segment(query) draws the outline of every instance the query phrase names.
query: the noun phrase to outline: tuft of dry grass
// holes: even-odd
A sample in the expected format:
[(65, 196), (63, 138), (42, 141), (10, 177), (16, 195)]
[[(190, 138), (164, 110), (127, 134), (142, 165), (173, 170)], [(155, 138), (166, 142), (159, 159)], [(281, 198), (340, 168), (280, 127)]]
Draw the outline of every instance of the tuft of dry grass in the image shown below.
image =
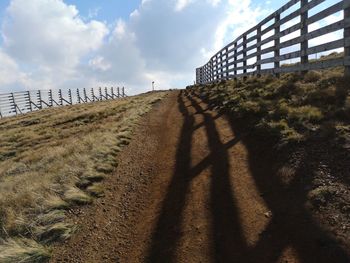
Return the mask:
[(96, 184), (94, 184), (90, 186), (86, 188), (88, 189), (86, 189), (89, 194), (96, 197), (102, 197), (104, 194), (104, 190), (102, 185), (100, 184), (94, 183)]
[(62, 241), (66, 240), (71, 237), (75, 230), (74, 226), (70, 224), (59, 222), (60, 223), (51, 224), (53, 225), (40, 226), (36, 228), (36, 232), (35, 234), (38, 240), (45, 243), (51, 243), (57, 241)]
[(67, 209), (69, 206), (70, 205), (66, 202), (60, 197), (56, 195), (52, 195), (48, 197), (47, 197), (44, 203), (43, 204), (43, 208), (44, 206), (47, 211), (53, 211), (57, 210), (59, 211)]
[(48, 109), (14, 117), (0, 119), (0, 236), (4, 241), (0, 243), (0, 262), (37, 262), (48, 257), (45, 247), (40, 246), (40, 242), (45, 244), (68, 238), (73, 233), (74, 229), (66, 220), (65, 214), (67, 209), (73, 206), (90, 204), (95, 197), (103, 196), (103, 188), (99, 182), (112, 173), (117, 165), (116, 156), (130, 140), (134, 129), (141, 117), (151, 109), (154, 103), (166, 96), (166, 92), (158, 92), (112, 101), (107, 101)]
[(33, 240), (27, 239), (9, 239), (6, 241), (0, 241), (0, 262), (5, 263), (30, 263), (37, 262), (35, 263), (48, 262), (51, 255), (50, 250), (46, 247), (41, 245)]
[(88, 194), (81, 190), (75, 187), (71, 187), (67, 190), (66, 190), (63, 198), (66, 202), (79, 205), (83, 205), (92, 203), (92, 198)]

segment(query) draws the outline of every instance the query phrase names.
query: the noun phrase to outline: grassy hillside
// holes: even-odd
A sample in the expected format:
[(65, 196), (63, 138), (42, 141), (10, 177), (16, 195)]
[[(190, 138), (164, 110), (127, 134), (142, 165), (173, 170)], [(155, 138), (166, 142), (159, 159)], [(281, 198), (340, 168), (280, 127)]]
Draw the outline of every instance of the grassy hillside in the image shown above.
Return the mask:
[(99, 182), (111, 174), (117, 165), (115, 157), (128, 142), (131, 137), (133, 129), (142, 115), (149, 111), (154, 103), (164, 97), (167, 93), (151, 93), (121, 100), (100, 102), (45, 110), (20, 116), (0, 120), (0, 255), (0, 262), (39, 262), (48, 260), (50, 253), (49, 245), (53, 242), (66, 239), (71, 236), (76, 227), (65, 222), (66, 210), (72, 206), (83, 205), (93, 202), (94, 197), (103, 196), (103, 190)]
[(350, 251), (350, 175), (350, 93), (349, 80), (344, 78), (342, 67), (329, 70), (319, 71), (311, 71), (304, 75), (296, 73), (282, 75), (278, 78), (271, 76), (253, 77), (236, 81), (232, 80), (213, 84), (192, 86), (188, 88), (188, 92), (200, 97), (208, 102), (210, 106), (230, 116), (235, 126), (249, 148), (269, 149), (262, 154), (270, 155), (275, 160), (278, 171), (271, 178), (271, 183), (275, 181), (280, 182), (281, 187), (289, 188), (298, 187), (303, 196), (302, 210), (305, 205), (311, 214), (324, 228), (328, 230)]
[(236, 118), (249, 120), (250, 126), (259, 132), (265, 132), (273, 134), (279, 138), (281, 143), (298, 142), (317, 137), (330, 137), (339, 139), (341, 143), (349, 143), (350, 98), (348, 85), (343, 77), (343, 73), (340, 68), (321, 72), (311, 71), (303, 75), (295, 73), (282, 75), (279, 79), (272, 76), (254, 77), (244, 80), (232, 81), (224, 81), (214, 84), (194, 87), (199, 93), (217, 107), (228, 112)]

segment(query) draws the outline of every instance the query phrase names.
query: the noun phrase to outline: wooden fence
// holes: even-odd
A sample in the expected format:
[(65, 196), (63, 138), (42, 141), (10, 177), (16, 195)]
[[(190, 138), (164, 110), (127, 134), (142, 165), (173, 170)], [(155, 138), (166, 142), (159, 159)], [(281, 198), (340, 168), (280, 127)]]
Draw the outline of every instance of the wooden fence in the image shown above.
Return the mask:
[(120, 88), (109, 88), (98, 88), (97, 92), (95, 89), (86, 90), (85, 88), (81, 89), (71, 90), (71, 89), (63, 91), (60, 89), (56, 91), (50, 90), (39, 90), (16, 92), (0, 94), (0, 118), (7, 116), (16, 115), (52, 107), (54, 107), (93, 102), (127, 97), (126, 96), (124, 87)]
[[(196, 69), (196, 80), (198, 84), (203, 84), (250, 75), (273, 74), (321, 69), (339, 66), (345, 66), (345, 75), (350, 76), (350, 0), (332, 0), (332, 5), (309, 17), (310, 10), (318, 6), (326, 0), (292, 0), (270, 15), (254, 27), (250, 29), (222, 49), (213, 56), (208, 63), (201, 67)], [(334, 50), (339, 48), (344, 48), (344, 56), (338, 58), (327, 60), (309, 61), (309, 55), (315, 54), (326, 51)], [(344, 12), (343, 19), (309, 32), (309, 26), (314, 23), (319, 22), (329, 16), (342, 11)], [(321, 43), (315, 46), (309, 47), (309, 41), (313, 39), (339, 30), (343, 30), (343, 38), (336, 40), (330, 38), (328, 43)], [(299, 63), (287, 66), (283, 66), (283, 61), (300, 58)], [(285, 50), (298, 44), (297, 51), (281, 54), (281, 49)], [(293, 33), (296, 34), (300, 30), (300, 35), (291, 39), (282, 42), (283, 38)], [(300, 22), (293, 25), (287, 28), (282, 28), (289, 24), (285, 24), (299, 18)], [(297, 6), (297, 10), (293, 11), (294, 6)], [(270, 44), (269, 48), (263, 47)], [(291, 12), (283, 17), (282, 15)]]

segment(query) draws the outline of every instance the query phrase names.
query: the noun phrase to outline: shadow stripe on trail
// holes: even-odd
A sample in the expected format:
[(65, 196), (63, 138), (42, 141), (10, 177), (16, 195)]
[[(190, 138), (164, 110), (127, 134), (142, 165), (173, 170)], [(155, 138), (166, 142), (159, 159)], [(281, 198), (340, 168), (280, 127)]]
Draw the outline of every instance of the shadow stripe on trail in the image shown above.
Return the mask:
[[(228, 151), (228, 147), (222, 143), (214, 120), (212, 116), (204, 110), (201, 107), (190, 95), (189, 99), (197, 112), (203, 115), (204, 119), (204, 125), (206, 130), (210, 152), (209, 162), (211, 165), (211, 189), (210, 198), (212, 221), (212, 233), (214, 241), (213, 262), (242, 262), (242, 256), (246, 255), (248, 247), (242, 231), (242, 226), (240, 221), (238, 208), (232, 191), (230, 179)], [(228, 146), (233, 146), (240, 140), (236, 138), (229, 142)]]
[(183, 213), (186, 199), (186, 194), (190, 185), (191, 176), (190, 172), (191, 158), (191, 141), (193, 132), (194, 118), (187, 110), (182, 97), (182, 93), (180, 93), (178, 100), (179, 110), (183, 115), (184, 119), (181, 131), (180, 139), (176, 154), (176, 164), (174, 174), (172, 178), (165, 198), (162, 207), (155, 230), (153, 234), (151, 244), (146, 261), (150, 263), (159, 262), (175, 262), (175, 254), (178, 241), (181, 236), (181, 229)]

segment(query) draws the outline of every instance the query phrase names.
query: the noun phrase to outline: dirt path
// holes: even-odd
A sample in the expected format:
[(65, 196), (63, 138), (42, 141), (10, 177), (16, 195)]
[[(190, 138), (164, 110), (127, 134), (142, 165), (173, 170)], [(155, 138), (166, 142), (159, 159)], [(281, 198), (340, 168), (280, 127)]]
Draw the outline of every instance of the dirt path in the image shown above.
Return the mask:
[(71, 219), (81, 226), (79, 232), (69, 241), (55, 250), (52, 262), (237, 262), (298, 262), (302, 263), (317, 262), (348, 262), (346, 254), (334, 242), (330, 245), (328, 237), (312, 220), (304, 210), (302, 201), (297, 188), (284, 188), (274, 176), (274, 169), (270, 164), (275, 158), (269, 149), (252, 149), (251, 144), (245, 142), (245, 133), (236, 134), (234, 125), (225, 117), (210, 109), (195, 96), (187, 96), (183, 93), (173, 92), (169, 97), (155, 107), (152, 112), (145, 117), (131, 143), (124, 151), (115, 175), (105, 181), (106, 196), (96, 201), (94, 205), (74, 212)]

